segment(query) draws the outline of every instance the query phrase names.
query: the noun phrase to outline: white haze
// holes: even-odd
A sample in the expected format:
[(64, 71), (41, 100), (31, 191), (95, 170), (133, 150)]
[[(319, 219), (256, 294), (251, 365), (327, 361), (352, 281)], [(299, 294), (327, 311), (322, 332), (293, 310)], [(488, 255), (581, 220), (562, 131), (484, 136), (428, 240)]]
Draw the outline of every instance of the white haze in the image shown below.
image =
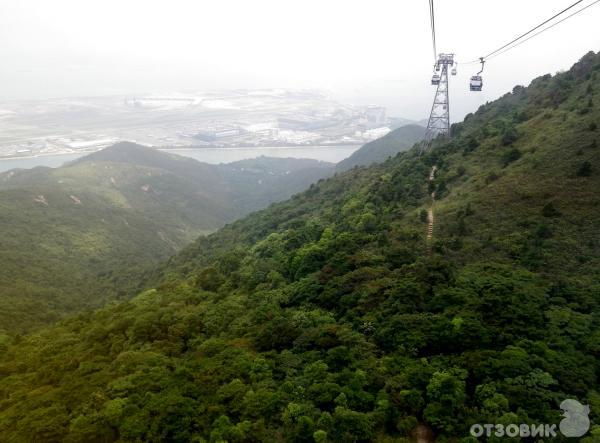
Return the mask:
[[(221, 0), (215, 1), (153, 0), (0, 0), (0, 100), (174, 91), (273, 87), (321, 89), (348, 103), (385, 105), (392, 115), (420, 119), (428, 114), (433, 91), (429, 83), (432, 62), (428, 2), (424, 0), (301, 0)], [(467, 93), (467, 82), (475, 67), (459, 67), (459, 75), (452, 79), (451, 92), (453, 120), (508, 91), (516, 84), (525, 84), (538, 75), (568, 68), (587, 51), (600, 49), (600, 33), (596, 31), (600, 16), (600, 4), (488, 63), (484, 72), (485, 90), (480, 94)], [(437, 0), (438, 51), (456, 51), (458, 60), (467, 61), (492, 50), (570, 4), (572, 0)]]

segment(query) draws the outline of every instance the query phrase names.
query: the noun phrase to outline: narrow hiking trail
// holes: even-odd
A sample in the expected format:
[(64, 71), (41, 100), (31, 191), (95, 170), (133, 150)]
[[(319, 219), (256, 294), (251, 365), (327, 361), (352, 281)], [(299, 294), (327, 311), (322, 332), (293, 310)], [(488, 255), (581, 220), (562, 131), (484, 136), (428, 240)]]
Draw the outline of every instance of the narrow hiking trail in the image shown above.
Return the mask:
[[(435, 221), (434, 214), (435, 194), (435, 190), (431, 194), (431, 205), (428, 209), (427, 220), (428, 225), (427, 228), (427, 240), (429, 252), (431, 249), (431, 242), (433, 238), (434, 227)], [(429, 183), (431, 183), (435, 180), (435, 176), (438, 166), (434, 165), (431, 170), (429, 177)]]
[(433, 432), (428, 426), (423, 423), (419, 423), (413, 431), (412, 435), (416, 443), (432, 443), (436, 440)]
[(433, 236), (434, 220), (433, 206), (428, 209), (427, 222), (428, 220), (427, 235), (427, 240), (430, 242)]

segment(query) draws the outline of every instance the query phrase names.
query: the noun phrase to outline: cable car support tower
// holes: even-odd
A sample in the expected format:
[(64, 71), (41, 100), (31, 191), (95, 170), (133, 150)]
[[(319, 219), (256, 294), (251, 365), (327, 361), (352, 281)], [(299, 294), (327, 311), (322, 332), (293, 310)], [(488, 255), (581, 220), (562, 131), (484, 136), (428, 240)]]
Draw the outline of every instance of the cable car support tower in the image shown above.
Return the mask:
[[(450, 135), (450, 116), (449, 112), (450, 108), (449, 97), (449, 81), (448, 77), (450, 68), (453, 75), (457, 74), (454, 65), (454, 54), (440, 54), (434, 67), (435, 71), (432, 80), (432, 84), (437, 86), (437, 87), (428, 121), (426, 133), (422, 145), (422, 152), (429, 149), (434, 138), (438, 137), (439, 135), (446, 136)], [(439, 75), (435, 73), (439, 71)]]

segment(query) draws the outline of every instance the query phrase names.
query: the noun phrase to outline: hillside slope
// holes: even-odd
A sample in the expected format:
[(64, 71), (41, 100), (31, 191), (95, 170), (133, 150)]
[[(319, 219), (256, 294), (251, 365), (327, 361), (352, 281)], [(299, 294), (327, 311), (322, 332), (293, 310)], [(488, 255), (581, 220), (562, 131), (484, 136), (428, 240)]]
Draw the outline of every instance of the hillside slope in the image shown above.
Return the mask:
[(383, 137), (366, 144), (356, 151), (350, 156), (340, 162), (336, 165), (336, 171), (345, 171), (357, 166), (367, 166), (374, 163), (380, 163), (401, 152), (408, 150), (416, 143), (422, 140), (426, 131), (424, 127), (414, 124), (403, 126), (392, 131)]
[(88, 307), (98, 307), (108, 299), (133, 294), (143, 272), (170, 256), (202, 234), (214, 231), (225, 223), (304, 189), (318, 177), (329, 174), (334, 165), (310, 160), (264, 158), (227, 165), (210, 165), (130, 143), (120, 143), (60, 168), (36, 168), (32, 170), (14, 170), (0, 175), (0, 264), (0, 331), (22, 332)]
[(274, 202), (285, 200), (294, 194), (305, 190), (312, 184), (323, 178), (333, 175), (336, 167), (331, 163), (309, 159), (287, 158), (271, 158), (262, 156), (257, 158), (238, 161), (230, 163), (217, 165), (219, 172), (231, 188), (231, 195), (228, 201), (236, 210), (238, 215), (244, 215), (259, 208), (263, 208)]
[[(89, 313), (19, 340), (5, 340), (0, 363), (0, 434), (9, 441), (303, 441), (330, 442), (405, 441), (417, 429), (430, 429), (442, 442), (467, 438), (472, 423), (558, 423), (560, 402), (568, 397), (589, 404), (594, 435), (599, 432), (600, 314), (600, 102), (600, 56), (589, 53), (567, 73), (541, 77), (477, 111), (455, 127), (452, 141), (436, 140), (431, 151), (421, 156), (413, 149), (379, 165), (354, 170), (317, 183), (307, 191), (229, 225), (185, 249), (157, 271), (148, 289), (132, 300)], [(431, 247), (427, 245), (425, 220), (432, 190), (436, 192), (436, 224)], [(427, 181), (434, 164), (439, 172), (432, 184)]]

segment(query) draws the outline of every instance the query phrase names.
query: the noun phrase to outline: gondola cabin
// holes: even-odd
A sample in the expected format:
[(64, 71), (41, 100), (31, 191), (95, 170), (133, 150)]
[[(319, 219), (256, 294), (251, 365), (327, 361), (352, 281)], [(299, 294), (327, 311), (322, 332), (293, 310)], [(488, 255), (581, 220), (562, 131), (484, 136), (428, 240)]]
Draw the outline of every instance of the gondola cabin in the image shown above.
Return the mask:
[(473, 91), (481, 91), (482, 89), (483, 82), (482, 81), (482, 77), (478, 75), (474, 76), (472, 76), (470, 80), (470, 90)]

